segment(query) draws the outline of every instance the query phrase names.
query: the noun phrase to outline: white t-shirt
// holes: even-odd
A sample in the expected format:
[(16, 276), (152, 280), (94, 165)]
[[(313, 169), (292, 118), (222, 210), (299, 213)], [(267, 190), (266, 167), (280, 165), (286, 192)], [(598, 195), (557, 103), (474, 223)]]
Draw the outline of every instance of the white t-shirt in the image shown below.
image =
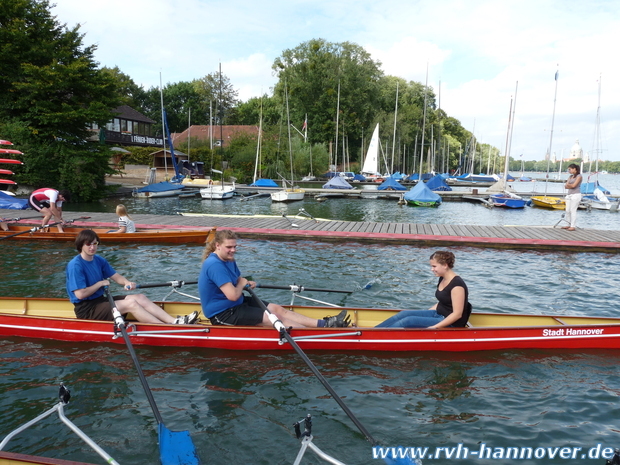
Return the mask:
[(121, 216), (118, 221), (119, 225), (119, 228), (124, 227), (126, 228), (126, 233), (135, 233), (136, 231), (135, 225), (134, 221), (130, 219), (126, 216)]

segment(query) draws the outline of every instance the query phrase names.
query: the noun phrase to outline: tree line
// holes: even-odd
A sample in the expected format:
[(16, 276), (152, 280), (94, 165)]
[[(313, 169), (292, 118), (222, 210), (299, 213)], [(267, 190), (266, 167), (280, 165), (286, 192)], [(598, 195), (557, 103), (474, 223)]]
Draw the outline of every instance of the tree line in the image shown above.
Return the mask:
[[(289, 171), (289, 123), (296, 130), (292, 130), (293, 170), (299, 177), (312, 171), (319, 175), (334, 166), (341, 170), (359, 171), (374, 127), (380, 124), (381, 160), (380, 171), (425, 172), (432, 170), (439, 172), (470, 169), (475, 172), (502, 171), (503, 159), (498, 148), (478, 142), (474, 135), (438, 106), (438, 94), (432, 86), (385, 74), (376, 60), (361, 46), (350, 42), (332, 43), (322, 39), (312, 39), (282, 53), (274, 62), (272, 68), (278, 79), (271, 93), (241, 101), (229, 78), (219, 70), (188, 82), (167, 83), (161, 90), (171, 132), (182, 132), (191, 124), (262, 125), (259, 175), (272, 178)], [(81, 201), (93, 201), (106, 195), (105, 176), (113, 173), (110, 148), (99, 141), (88, 128), (95, 124), (102, 127), (114, 117), (113, 109), (125, 103), (154, 120), (161, 134), (160, 88), (144, 89), (118, 68), (100, 67), (93, 57), (97, 46), (85, 45), (80, 26), (68, 27), (51, 14), (49, 0), (14, 0), (0, 4), (0, 137), (14, 141), (23, 153), (24, 165), (16, 169), (15, 180), (22, 184), (69, 189)], [(219, 170), (226, 161), (226, 174), (246, 182), (253, 177), (257, 152), (257, 137), (241, 135), (230, 142), (225, 151), (211, 149), (208, 144), (191, 141), (190, 158)], [(124, 158), (126, 162), (152, 162), (147, 157), (155, 148), (126, 147), (131, 153)]]

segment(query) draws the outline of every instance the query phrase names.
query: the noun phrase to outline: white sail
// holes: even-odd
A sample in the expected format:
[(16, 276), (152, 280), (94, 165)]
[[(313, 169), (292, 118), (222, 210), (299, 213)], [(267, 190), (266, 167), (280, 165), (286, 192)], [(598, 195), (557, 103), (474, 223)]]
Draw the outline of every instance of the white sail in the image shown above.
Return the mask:
[(364, 175), (378, 175), (378, 161), (379, 139), (379, 124), (377, 124), (372, 136), (368, 149), (364, 163), (361, 173)]

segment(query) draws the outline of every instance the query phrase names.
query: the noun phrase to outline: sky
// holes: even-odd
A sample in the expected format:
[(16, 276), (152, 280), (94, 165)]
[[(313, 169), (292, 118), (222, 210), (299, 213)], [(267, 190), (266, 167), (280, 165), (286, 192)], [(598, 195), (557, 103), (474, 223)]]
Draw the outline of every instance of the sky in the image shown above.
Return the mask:
[[(552, 156), (567, 158), (576, 141), (594, 159), (620, 161), (620, 61), (615, 52), (620, 34), (620, 0), (290, 0), (225, 0), (108, 0), (94, 3), (81, 0), (54, 0), (53, 15), (69, 28), (79, 24), (86, 45), (96, 44), (95, 58), (101, 66), (117, 67), (145, 89), (165, 84), (198, 79), (221, 68), (238, 92), (241, 101), (270, 92), (276, 81), (271, 66), (283, 51), (319, 37), (330, 42), (353, 42), (363, 47), (379, 62), (385, 74), (423, 83), (428, 82), (440, 99), (440, 107), (483, 142), (493, 145), (517, 159), (542, 160), (549, 149)], [(507, 144), (508, 116), (512, 115), (512, 140)]]

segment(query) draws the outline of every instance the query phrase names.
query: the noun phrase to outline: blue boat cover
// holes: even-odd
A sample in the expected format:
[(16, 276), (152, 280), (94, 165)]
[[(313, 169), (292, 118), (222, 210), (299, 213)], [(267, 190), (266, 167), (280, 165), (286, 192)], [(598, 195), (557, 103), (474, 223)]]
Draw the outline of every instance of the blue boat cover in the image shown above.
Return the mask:
[(356, 181), (365, 182), (366, 180), (366, 179), (363, 175), (359, 174), (355, 174), (354, 179), (352, 180)]
[(257, 180), (249, 186), (251, 187), (280, 187), (276, 182), (270, 179), (259, 179)]
[(9, 209), (24, 210), (29, 208), (29, 204), (27, 199), (19, 199), (13, 196), (7, 194), (1, 191), (0, 192), (0, 209)]
[(417, 181), (419, 179), (419, 175), (418, 173), (414, 173), (414, 174), (408, 176), (405, 180), (407, 182)]
[(426, 181), (432, 178), (433, 177), (433, 173), (423, 173), (421, 179), (422, 181)]
[(322, 186), (325, 189), (351, 189), (353, 188), (343, 177), (339, 176), (333, 176), (327, 183)]
[(440, 195), (430, 190), (424, 182), (418, 182), (413, 188), (404, 195), (404, 199), (408, 201), (429, 202), (441, 202), (442, 200)]
[(438, 174), (427, 182), (426, 185), (430, 190), (435, 191), (452, 191), (452, 189), (444, 180), (443, 176)]
[(398, 181), (391, 177), (388, 177), (379, 187), (378, 185), (377, 190), (397, 190), (402, 191), (406, 190), (406, 187), (402, 186)]
[(601, 190), (606, 195), (611, 195), (610, 191), (609, 191), (598, 183), (598, 181), (594, 181), (596, 182), (586, 183), (582, 183), (581, 185), (580, 192), (583, 194), (594, 194), (594, 190), (597, 188)]
[(167, 181), (151, 184), (141, 188), (137, 189), (136, 192), (165, 192), (175, 190), (181, 190), (185, 187), (182, 184), (169, 182)]

